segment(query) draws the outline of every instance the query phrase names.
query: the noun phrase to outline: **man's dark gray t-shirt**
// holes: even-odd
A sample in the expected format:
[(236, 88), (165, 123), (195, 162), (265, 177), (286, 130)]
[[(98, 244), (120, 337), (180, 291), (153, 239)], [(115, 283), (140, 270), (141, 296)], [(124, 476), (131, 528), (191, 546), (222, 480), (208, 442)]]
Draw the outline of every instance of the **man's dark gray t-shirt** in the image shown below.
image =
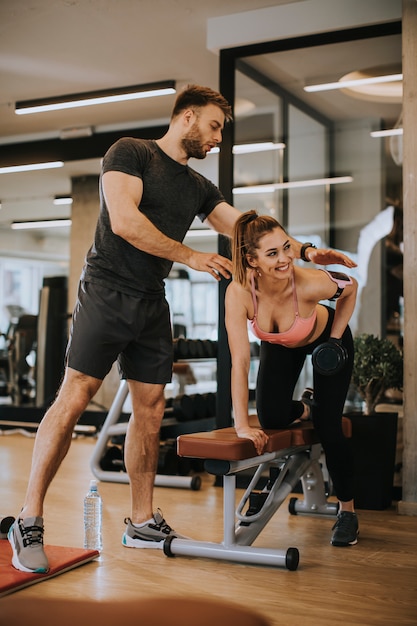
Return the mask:
[[(172, 159), (162, 151), (154, 140), (146, 140), (131, 138), (124, 138), (117, 141), (108, 151), (103, 159), (102, 174), (108, 171), (117, 171), (139, 177), (143, 182), (143, 194), (139, 209), (162, 233), (177, 241), (182, 241), (196, 215), (203, 221), (217, 205), (224, 200), (223, 195), (215, 185), (187, 165), (183, 165)], [(112, 232), (100, 178), (100, 211), (93, 244), (87, 254), (82, 279), (134, 296), (144, 296), (148, 298), (158, 298), (164, 296), (164, 280), (170, 272), (172, 261), (154, 256), (136, 248)]]

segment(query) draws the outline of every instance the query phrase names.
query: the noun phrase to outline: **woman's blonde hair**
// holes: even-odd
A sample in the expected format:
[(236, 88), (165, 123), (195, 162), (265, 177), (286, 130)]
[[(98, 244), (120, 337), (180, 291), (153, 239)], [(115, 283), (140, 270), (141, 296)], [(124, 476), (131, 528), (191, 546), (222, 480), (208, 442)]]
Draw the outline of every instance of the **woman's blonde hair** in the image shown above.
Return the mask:
[(247, 269), (251, 267), (247, 257), (256, 257), (259, 246), (259, 240), (267, 233), (279, 228), (286, 232), (279, 222), (273, 217), (266, 215), (258, 215), (255, 209), (242, 214), (235, 223), (232, 240), (232, 251), (233, 277), (239, 284), (246, 285)]

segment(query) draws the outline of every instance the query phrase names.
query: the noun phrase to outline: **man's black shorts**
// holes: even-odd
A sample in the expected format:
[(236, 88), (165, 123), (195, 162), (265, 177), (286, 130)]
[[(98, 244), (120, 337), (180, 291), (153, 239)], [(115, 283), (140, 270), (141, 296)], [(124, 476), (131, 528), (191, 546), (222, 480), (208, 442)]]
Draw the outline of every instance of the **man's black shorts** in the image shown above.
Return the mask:
[(147, 383), (158, 384), (165, 384), (171, 381), (173, 357), (173, 348), (169, 306), (164, 298), (152, 299), (130, 296), (91, 282), (80, 282), (78, 298), (74, 311), (67, 351), (67, 365), (75, 370), (102, 380), (107, 375), (117, 358), (121, 377)]

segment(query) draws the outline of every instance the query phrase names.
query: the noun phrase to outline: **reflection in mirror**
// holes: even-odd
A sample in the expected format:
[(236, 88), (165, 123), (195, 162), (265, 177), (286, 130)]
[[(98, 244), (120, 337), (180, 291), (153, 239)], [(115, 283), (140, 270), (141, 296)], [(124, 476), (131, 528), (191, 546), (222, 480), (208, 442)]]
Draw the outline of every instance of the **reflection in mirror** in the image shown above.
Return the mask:
[[(293, 181), (312, 181), (324, 178), (329, 175), (329, 156), (328, 152), (329, 134), (329, 127), (315, 120), (312, 116), (300, 111), (297, 107), (289, 105), (288, 157), (288, 180)], [(324, 185), (288, 189), (288, 199), (287, 228), (292, 235), (296, 237), (302, 236), (309, 241), (312, 236), (319, 239), (320, 245), (329, 245), (329, 187)]]
[[(281, 193), (273, 188), (267, 189), (271, 184), (282, 182), (283, 178), (283, 156), (282, 103), (279, 97), (238, 70), (236, 76), (236, 104), (234, 132), (235, 136), (235, 146), (260, 145), (268, 142), (264, 150), (257, 152), (234, 153), (234, 186), (233, 203), (242, 212), (253, 209), (261, 213), (267, 213), (282, 221), (282, 214)], [(266, 187), (258, 191), (257, 186)]]
[[(379, 71), (381, 67), (395, 64), (401, 71), (401, 33), (270, 53), (272, 46), (263, 54), (259, 44), (255, 53), (236, 60), (236, 131), (235, 142), (247, 132), (249, 141), (282, 141), (286, 148), (273, 156), (245, 155), (245, 161), (234, 158), (234, 202), (242, 210), (254, 209), (274, 214), (293, 236), (342, 250), (358, 261), (358, 268), (352, 272), (359, 281), (360, 288), (356, 316), (352, 323), (354, 332), (367, 332), (384, 336), (387, 330), (385, 295), (387, 287), (383, 262), (384, 239), (393, 227), (392, 212), (384, 210), (389, 206), (388, 197), (401, 197), (401, 160), (399, 156), (399, 140), (372, 138), (371, 131), (398, 126), (401, 115), (401, 94), (375, 92), (363, 94), (344, 89), (311, 93), (304, 92), (303, 85), (334, 81), (355, 70)], [(236, 186), (276, 183), (274, 191), (251, 194), (236, 194)], [(325, 184), (292, 188), (294, 182), (340, 177), (343, 184)], [(242, 119), (238, 115), (240, 102), (246, 103), (247, 111)], [(283, 190), (278, 184), (283, 181), (288, 184)], [(248, 102), (256, 105), (250, 109)]]

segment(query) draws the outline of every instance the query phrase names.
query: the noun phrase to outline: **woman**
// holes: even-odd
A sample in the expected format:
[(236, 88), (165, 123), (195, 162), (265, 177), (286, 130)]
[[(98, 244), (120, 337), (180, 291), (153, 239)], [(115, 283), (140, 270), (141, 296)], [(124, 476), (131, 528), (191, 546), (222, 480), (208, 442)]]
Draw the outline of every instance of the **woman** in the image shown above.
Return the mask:
[[(226, 325), (232, 360), (232, 397), (235, 429), (239, 437), (251, 439), (260, 455), (267, 441), (264, 430), (250, 426), (248, 412), (248, 377), (250, 361), (249, 324), (254, 335), (261, 339), (260, 358), (256, 394), (258, 419), (263, 429), (285, 428), (295, 421), (312, 419), (325, 452), (327, 468), (339, 503), (339, 511), (331, 542), (333, 546), (345, 546), (357, 543), (358, 525), (353, 499), (353, 461), (349, 444), (342, 431), (342, 414), (350, 381), (353, 363), (353, 342), (348, 323), (355, 306), (357, 283), (350, 277), (320, 269), (309, 269), (295, 265), (289, 236), (274, 218), (251, 211), (241, 215), (235, 226), (232, 244), (233, 279), (226, 291)], [(293, 401), (293, 393), (307, 355), (329, 339), (341, 345), (346, 357), (341, 370), (331, 376), (313, 369), (314, 393), (306, 391), (300, 401)], [(320, 302), (337, 298), (335, 310)]]

